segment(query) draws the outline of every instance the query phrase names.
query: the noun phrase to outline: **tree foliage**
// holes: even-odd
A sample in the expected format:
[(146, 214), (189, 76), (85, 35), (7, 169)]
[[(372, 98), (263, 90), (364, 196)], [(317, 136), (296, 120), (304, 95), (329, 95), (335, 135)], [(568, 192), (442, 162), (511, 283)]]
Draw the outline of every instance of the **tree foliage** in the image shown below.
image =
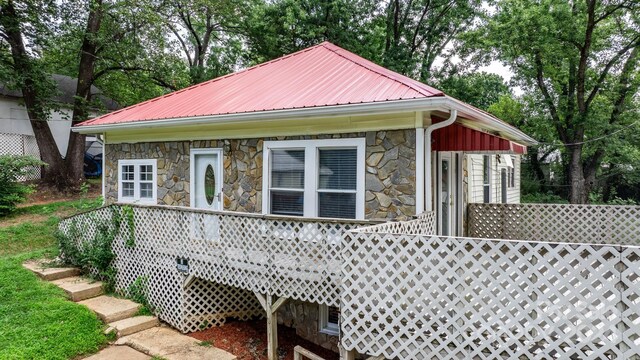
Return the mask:
[(499, 58), (510, 66), (516, 74), (516, 83), (528, 92), (535, 94), (545, 115), (544, 119), (553, 125), (556, 136), (562, 144), (570, 201), (576, 203), (588, 202), (590, 190), (597, 186), (596, 179), (603, 163), (612, 150), (609, 137), (632, 123), (637, 115), (637, 98), (640, 81), (638, 70), (640, 35), (640, 5), (637, 1), (621, 0), (606, 1), (598, 0), (577, 1), (553, 0), (502, 0), (497, 2), (497, 8), (483, 32), (484, 48), (495, 52)]
[[(50, 165), (44, 175), (56, 181), (77, 182), (80, 170), (83, 137), (72, 135), (68, 154), (59, 154), (46, 121), (52, 109), (61, 106), (50, 101), (55, 89), (49, 77), (54, 72), (78, 78), (78, 89), (73, 107), (73, 122), (84, 121), (99, 105), (88, 90), (96, 84), (106, 96), (125, 106), (288, 54), (327, 40), (386, 67), (438, 87), (450, 95), (500, 116), (543, 142), (529, 150), (530, 175), (542, 191), (552, 190), (574, 202), (588, 202), (593, 191), (602, 201), (625, 193), (624, 187), (640, 181), (633, 172), (640, 164), (637, 132), (639, 75), (640, 3), (633, 0), (496, 0), (488, 2), (473, 0), (141, 0), (136, 2), (115, 0), (0, 0), (0, 82), (23, 91), (25, 104), (45, 162)], [(492, 60), (504, 63), (515, 74), (508, 85), (498, 75), (478, 72), (478, 67)], [(548, 162), (562, 162), (553, 185), (545, 173)]]

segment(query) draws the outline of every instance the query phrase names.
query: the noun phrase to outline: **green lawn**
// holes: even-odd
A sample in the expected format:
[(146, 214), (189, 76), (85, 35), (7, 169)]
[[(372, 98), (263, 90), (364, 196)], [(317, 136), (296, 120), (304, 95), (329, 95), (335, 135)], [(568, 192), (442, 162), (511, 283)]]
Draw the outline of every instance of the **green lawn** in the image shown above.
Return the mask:
[(45, 249), (54, 247), (56, 242), (54, 235), (58, 223), (61, 217), (71, 215), (78, 212), (89, 210), (100, 205), (100, 199), (79, 199), (81, 200), (66, 201), (42, 205), (38, 205), (20, 208), (9, 217), (0, 218), (0, 257), (4, 256)]
[(55, 239), (53, 235), (60, 217), (97, 206), (97, 201), (79, 200), (23, 208), (10, 217), (0, 219), (0, 359), (71, 359), (83, 354), (94, 353), (105, 344), (106, 339), (103, 333), (104, 326), (92, 312), (82, 306), (66, 300), (63, 291), (52, 285), (40, 280), (33, 274), (21, 266), (22, 262), (30, 258), (55, 255)]

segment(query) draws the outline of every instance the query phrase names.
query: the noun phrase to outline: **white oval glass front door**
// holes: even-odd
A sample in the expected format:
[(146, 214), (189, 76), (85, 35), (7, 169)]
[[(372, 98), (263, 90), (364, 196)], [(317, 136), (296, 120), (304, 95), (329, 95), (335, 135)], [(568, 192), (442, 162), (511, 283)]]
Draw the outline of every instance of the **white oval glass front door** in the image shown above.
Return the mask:
[(193, 173), (193, 179), (191, 179), (191, 189), (193, 192), (193, 202), (191, 206), (196, 208), (216, 210), (221, 210), (222, 206), (221, 202), (222, 196), (221, 192), (222, 188), (221, 179), (222, 179), (220, 165), (221, 152), (216, 149), (208, 152), (195, 150), (192, 159)]

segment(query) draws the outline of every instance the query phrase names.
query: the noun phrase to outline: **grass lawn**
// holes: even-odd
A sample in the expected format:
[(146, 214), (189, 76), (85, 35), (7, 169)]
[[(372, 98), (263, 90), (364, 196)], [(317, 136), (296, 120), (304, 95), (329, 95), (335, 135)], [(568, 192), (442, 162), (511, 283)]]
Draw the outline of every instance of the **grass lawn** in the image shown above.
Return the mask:
[(40, 280), (33, 274), (21, 266), (22, 262), (30, 258), (56, 255), (54, 232), (60, 217), (97, 206), (98, 202), (90, 200), (74, 200), (22, 208), (10, 217), (0, 219), (0, 359), (71, 359), (83, 354), (94, 353), (107, 342), (103, 332), (104, 326), (96, 316), (85, 307), (66, 300), (63, 291), (52, 285)]

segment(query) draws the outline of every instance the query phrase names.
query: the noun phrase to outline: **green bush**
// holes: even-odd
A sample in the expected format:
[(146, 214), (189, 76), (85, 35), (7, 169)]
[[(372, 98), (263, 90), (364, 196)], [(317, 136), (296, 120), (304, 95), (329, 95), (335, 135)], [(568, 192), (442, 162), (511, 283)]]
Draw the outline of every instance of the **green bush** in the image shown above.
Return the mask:
[(522, 194), (521, 199), (521, 203), (536, 203), (559, 204), (568, 203), (567, 200), (551, 192), (545, 193), (538, 193)]
[(28, 175), (34, 171), (37, 167), (45, 164), (35, 157), (27, 156), (1, 155), (0, 158), (0, 217), (5, 216), (15, 210), (17, 204), (26, 200), (26, 196), (33, 191), (32, 187), (20, 182), (19, 179), (22, 176)]

